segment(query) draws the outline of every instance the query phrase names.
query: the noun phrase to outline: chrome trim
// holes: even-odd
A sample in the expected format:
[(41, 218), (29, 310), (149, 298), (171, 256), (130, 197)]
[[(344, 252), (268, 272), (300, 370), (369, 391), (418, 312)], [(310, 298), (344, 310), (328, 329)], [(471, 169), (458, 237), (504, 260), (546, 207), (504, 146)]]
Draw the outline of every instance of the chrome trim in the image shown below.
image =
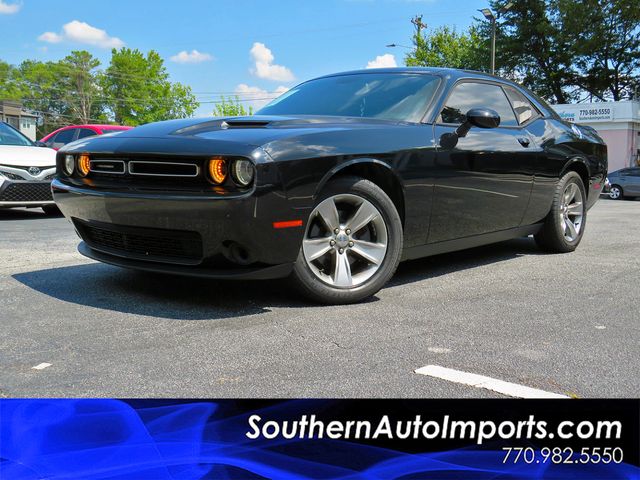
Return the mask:
[[(90, 173), (104, 173), (118, 175), (124, 175), (127, 171), (126, 163), (122, 160), (100, 159), (90, 160)], [(94, 169), (93, 164), (95, 162), (103, 163), (122, 164), (122, 171), (104, 170)]]
[(41, 170), (40, 174), (35, 176), (31, 175), (28, 171), (29, 166), (22, 167), (2, 165), (0, 163), (0, 173), (4, 172), (11, 173), (20, 177), (26, 181), (34, 181), (39, 182), (44, 181), (44, 178), (52, 174), (56, 174), (56, 167), (54, 166), (42, 167), (38, 166)]
[[(128, 170), (129, 174), (133, 175), (142, 176), (150, 176), (173, 177), (186, 177), (190, 178), (197, 177), (200, 172), (199, 166), (193, 163), (171, 162), (144, 161), (139, 161), (136, 160), (128, 162)], [(195, 168), (195, 174), (191, 175), (171, 174), (161, 174), (139, 173), (134, 172), (132, 168), (136, 164), (142, 164), (165, 165), (173, 165), (190, 166)]]

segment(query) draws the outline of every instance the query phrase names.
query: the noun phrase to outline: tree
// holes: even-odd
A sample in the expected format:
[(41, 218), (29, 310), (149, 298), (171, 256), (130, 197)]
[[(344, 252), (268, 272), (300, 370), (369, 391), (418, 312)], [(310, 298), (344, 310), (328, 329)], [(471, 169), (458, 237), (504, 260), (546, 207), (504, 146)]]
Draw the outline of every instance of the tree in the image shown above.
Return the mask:
[(440, 27), (428, 34), (422, 34), (422, 25), (416, 29), (413, 39), (414, 50), (405, 57), (405, 65), (410, 66), (423, 66), (455, 68), (477, 70), (486, 70), (488, 65), (487, 58), (480, 53), (486, 48), (475, 27), (471, 27), (467, 32), (459, 32), (446, 26)]
[(70, 55), (66, 56), (59, 64), (62, 74), (57, 88), (61, 89), (62, 99), (65, 103), (67, 116), (76, 119), (78, 123), (86, 124), (101, 121), (103, 116), (104, 102), (100, 101), (100, 90), (98, 85), (96, 69), (100, 66), (100, 61), (86, 51), (72, 51)]
[(245, 116), (253, 114), (253, 109), (250, 105), (247, 110), (241, 103), (237, 94), (234, 98), (221, 96), (221, 100), (216, 103), (213, 111), (213, 115), (218, 117), (235, 116)]
[(100, 81), (110, 112), (117, 123), (134, 126), (145, 123), (173, 118), (182, 118), (190, 116), (199, 105), (192, 93), (191, 88), (177, 83), (172, 84), (168, 79), (168, 75), (162, 59), (158, 53), (152, 50), (145, 55), (140, 51), (124, 47), (119, 50), (113, 49), (111, 61)]
[(20, 100), (23, 95), (22, 85), (20, 81), (20, 72), (13, 66), (6, 62), (0, 60), (0, 99), (5, 100)]
[[(566, 103), (591, 97), (600, 100), (630, 98), (637, 87), (640, 76), (640, 10), (636, 0), (518, 0), (503, 15), (497, 31), (497, 46), (496, 58), (500, 74), (517, 79), (538, 94), (554, 103)], [(490, 38), (490, 29), (486, 21), (477, 25), (482, 38)], [(502, 0), (490, 0), (492, 10), (497, 11), (507, 2)]]
[(555, 0), (552, 7), (557, 10), (563, 28), (563, 32), (572, 44), (577, 70), (574, 83), (591, 95), (603, 100), (610, 98), (616, 101), (633, 97), (634, 91), (638, 86), (640, 63), (640, 6), (636, 0)]

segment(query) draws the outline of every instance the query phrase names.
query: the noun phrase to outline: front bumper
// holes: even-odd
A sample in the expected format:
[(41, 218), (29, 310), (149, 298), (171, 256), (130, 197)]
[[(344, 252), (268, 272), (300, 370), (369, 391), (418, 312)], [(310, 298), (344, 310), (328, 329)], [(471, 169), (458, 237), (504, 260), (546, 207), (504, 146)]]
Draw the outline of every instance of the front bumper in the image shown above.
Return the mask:
[(51, 181), (41, 182), (3, 179), (0, 183), (0, 208), (21, 207), (39, 207), (49, 205), (54, 205), (54, 202), (51, 191)]
[(304, 227), (275, 229), (273, 222), (304, 218), (300, 211), (292, 210), (283, 194), (272, 187), (235, 197), (198, 196), (161, 193), (117, 192), (74, 186), (55, 179), (52, 185), (55, 201), (64, 215), (73, 222), (77, 232), (84, 241), (79, 247), (80, 253), (103, 262), (129, 268), (158, 272), (215, 278), (242, 279), (253, 278), (257, 279), (285, 277), (289, 274), (298, 255)]

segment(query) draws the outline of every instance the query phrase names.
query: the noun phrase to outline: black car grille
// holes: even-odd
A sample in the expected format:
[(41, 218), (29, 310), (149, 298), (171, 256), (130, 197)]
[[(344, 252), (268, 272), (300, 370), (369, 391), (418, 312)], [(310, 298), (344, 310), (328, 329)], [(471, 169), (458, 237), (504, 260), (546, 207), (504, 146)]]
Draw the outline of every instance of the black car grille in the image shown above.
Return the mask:
[(200, 263), (202, 259), (202, 240), (200, 234), (195, 232), (121, 226), (109, 224), (84, 223), (78, 220), (73, 220), (80, 234), (89, 246), (97, 250), (130, 258), (169, 263), (187, 264), (191, 265)]
[(13, 183), (7, 186), (0, 194), (0, 202), (43, 202), (52, 201), (51, 185), (50, 183), (34, 182), (22, 182), (18, 183)]

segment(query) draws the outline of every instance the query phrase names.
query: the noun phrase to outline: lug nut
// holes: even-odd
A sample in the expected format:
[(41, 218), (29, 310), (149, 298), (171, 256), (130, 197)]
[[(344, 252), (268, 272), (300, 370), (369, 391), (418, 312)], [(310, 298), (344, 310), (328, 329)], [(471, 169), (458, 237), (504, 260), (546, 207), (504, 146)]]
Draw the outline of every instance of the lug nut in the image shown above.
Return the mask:
[(348, 243), (349, 247), (353, 247), (354, 246), (354, 242), (352, 241), (351, 241)]
[(330, 246), (334, 246), (336, 242), (334, 240), (330, 240)]
[(339, 251), (340, 254), (343, 254), (344, 250), (343, 248), (340, 248)]
[(350, 229), (346, 229), (346, 232), (344, 232), (348, 235), (352, 234), (351, 233), (351, 230)]
[(339, 228), (335, 228), (334, 231), (335, 234), (338, 234), (339, 232)]

